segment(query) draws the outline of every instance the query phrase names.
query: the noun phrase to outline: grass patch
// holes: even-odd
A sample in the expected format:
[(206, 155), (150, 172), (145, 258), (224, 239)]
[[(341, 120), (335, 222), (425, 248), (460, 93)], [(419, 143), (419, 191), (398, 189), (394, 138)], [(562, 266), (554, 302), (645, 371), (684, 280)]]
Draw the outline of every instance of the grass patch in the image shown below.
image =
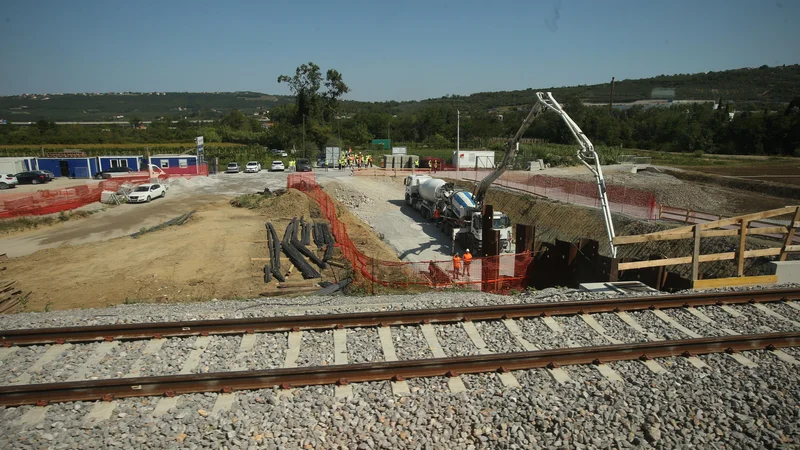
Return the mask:
[(51, 226), (60, 223), (75, 219), (85, 218), (93, 214), (98, 211), (63, 211), (59, 213), (43, 216), (33, 216), (10, 219), (0, 220), (0, 234), (7, 234), (45, 227)]

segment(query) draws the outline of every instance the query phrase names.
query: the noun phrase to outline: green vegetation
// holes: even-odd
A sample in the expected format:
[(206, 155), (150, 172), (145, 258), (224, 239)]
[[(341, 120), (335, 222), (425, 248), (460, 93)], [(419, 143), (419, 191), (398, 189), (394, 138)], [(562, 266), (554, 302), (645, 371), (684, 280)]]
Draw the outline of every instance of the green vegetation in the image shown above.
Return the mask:
[[(478, 94), (413, 102), (358, 103), (339, 100), (349, 89), (339, 71), (328, 70), (324, 78), (319, 67), (310, 62), (297, 68), (293, 76), (280, 76), (278, 82), (287, 83), (294, 96), (294, 103), (283, 97), (270, 106), (271, 126), (267, 129), (246, 109), (235, 109), (219, 115), (215, 122), (197, 125), (181, 117), (165, 116), (143, 129), (133, 127), (140, 121), (131, 117), (129, 126), (107, 125), (96, 126), (56, 125), (49, 118), (30, 126), (0, 125), (0, 144), (16, 146), (58, 144), (71, 149), (85, 144), (108, 145), (120, 154), (111, 144), (131, 144), (132, 153), (143, 154), (143, 147), (152, 143), (174, 143), (175, 153), (193, 151), (193, 136), (205, 136), (207, 158), (220, 157), (220, 163), (260, 161), (264, 167), (273, 159), (263, 148), (297, 149), (293, 156), (316, 157), (325, 146), (349, 147), (377, 155), (383, 153), (369, 144), (372, 139), (392, 138), (394, 145), (403, 145), (416, 154), (449, 158), (456, 141), (457, 107), (460, 111), (461, 148), (488, 148), (501, 151), (506, 138), (514, 134), (534, 100), (534, 90)], [(662, 76), (641, 80), (622, 80), (615, 85), (615, 102), (648, 98), (653, 88), (674, 88), (677, 98), (712, 99), (721, 105), (717, 110), (708, 103), (683, 103), (646, 109), (641, 106), (612, 111), (602, 106), (586, 106), (584, 102), (606, 102), (607, 85), (585, 86), (552, 89), (556, 97), (599, 150), (604, 162), (614, 161), (623, 148), (677, 152), (703, 161), (708, 154), (740, 154), (800, 156), (800, 65), (770, 68), (744, 69), (705, 74)], [(544, 113), (531, 126), (523, 137), (525, 143), (535, 143), (520, 160), (541, 158), (553, 165), (575, 164), (574, 147), (562, 150), (557, 144), (574, 144), (570, 132), (556, 114)], [(31, 155), (30, 149), (0, 148), (0, 155)], [(240, 94), (246, 103), (263, 101), (258, 93)], [(228, 147), (224, 144), (243, 144), (247, 147)], [(165, 96), (150, 96), (163, 103)]]
[(97, 211), (71, 211), (67, 212), (63, 211), (57, 214), (53, 214), (42, 216), (33, 216), (0, 220), (0, 235), (6, 235), (30, 229), (36, 229), (53, 225), (74, 219), (85, 218), (95, 213)]

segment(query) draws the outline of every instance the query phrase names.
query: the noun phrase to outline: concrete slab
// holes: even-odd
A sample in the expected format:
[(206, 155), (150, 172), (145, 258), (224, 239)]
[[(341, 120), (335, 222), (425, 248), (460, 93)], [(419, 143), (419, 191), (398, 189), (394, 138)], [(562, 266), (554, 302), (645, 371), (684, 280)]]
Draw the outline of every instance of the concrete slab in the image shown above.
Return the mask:
[[(424, 324), (420, 326), (423, 334), (435, 358), (446, 358), (447, 356), (443, 350), (441, 344), (440, 344), (436, 335), (435, 330), (431, 324)], [(448, 378), (448, 385), (451, 392), (456, 393), (467, 391), (460, 376)]]
[(290, 368), (297, 367), (297, 360), (299, 356), (301, 343), (302, 343), (302, 331), (295, 332), (290, 332), (288, 338), (288, 348), (286, 354), (284, 363), (282, 368)]
[(21, 348), (16, 346), (14, 347), (0, 347), (0, 361), (1, 361), (17, 352), (17, 351)]
[(116, 400), (111, 402), (98, 402), (94, 404), (94, 405), (83, 419), (84, 422), (89, 423), (95, 423), (110, 419), (111, 416), (117, 405)]
[(800, 364), (800, 363), (797, 359), (790, 355), (780, 350), (775, 350), (771, 352), (779, 359), (785, 362), (796, 365)]
[(767, 274), (772, 274), (777, 275), (778, 278), (777, 283), (800, 283), (800, 261), (772, 261), (768, 263), (770, 272)]
[[(391, 331), (391, 327), (379, 327), (378, 329), (379, 337), (385, 361), (398, 361), (392, 339)], [(406, 381), (390, 381), (393, 394), (398, 396), (401, 395), (409, 395), (410, 393), (409, 387)]]
[(800, 310), (800, 303), (799, 303), (796, 301), (787, 301), (789, 302), (785, 302), (785, 304), (792, 308), (797, 309), (795, 310)]
[(689, 308), (685, 308), (688, 312), (700, 320), (704, 322), (709, 324), (714, 323), (713, 319), (712, 319), (706, 315), (701, 311), (693, 307), (687, 307)]
[(141, 368), (144, 362), (144, 359), (151, 355), (158, 353), (166, 341), (166, 339), (153, 339), (148, 341), (140, 357), (133, 365), (130, 372), (123, 377), (126, 378), (130, 378), (137, 377), (141, 376)]
[[(348, 362), (347, 343), (347, 329), (334, 329), (334, 365), (346, 365)], [(352, 386), (348, 384), (349, 385), (335, 386), (334, 396), (338, 398), (347, 398), (353, 396)]]
[(560, 325), (554, 318), (550, 317), (543, 317), (542, 319), (545, 325), (549, 328), (554, 332), (560, 334), (564, 332), (564, 330)]
[(221, 412), (230, 410), (235, 402), (236, 398), (236, 393), (220, 393), (217, 397), (213, 406), (212, 410), (211, 415), (217, 415)]

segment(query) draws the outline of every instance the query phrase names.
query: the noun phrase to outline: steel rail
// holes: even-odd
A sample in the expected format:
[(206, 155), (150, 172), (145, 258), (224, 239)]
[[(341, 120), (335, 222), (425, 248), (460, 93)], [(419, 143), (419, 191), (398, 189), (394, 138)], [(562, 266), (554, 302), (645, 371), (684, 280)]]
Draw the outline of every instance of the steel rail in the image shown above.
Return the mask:
[(601, 364), (607, 362), (677, 356), (687, 357), (702, 354), (791, 347), (800, 345), (800, 332), (777, 333), (713, 337), (696, 339), (672, 340), (576, 348), (567, 348), (526, 352), (374, 363), (198, 374), (113, 379), (0, 387), (0, 406), (41, 405), (60, 402), (104, 400), (108, 401), (119, 398), (149, 396), (171, 396), (190, 393), (213, 392), (229, 393), (234, 391), (270, 388), (278, 385), (283, 388), (371, 381), (398, 380), (412, 378), (509, 371), (580, 364)]
[(52, 328), (0, 330), (0, 342), (3, 346), (70, 343), (191, 336), (330, 329), (375, 326), (388, 326), (427, 323), (446, 323), (514, 318), (567, 315), (713, 305), (774, 302), (800, 299), (800, 289), (769, 290), (618, 298), (592, 300), (432, 309), (388, 311), (336, 314), (188, 321)]

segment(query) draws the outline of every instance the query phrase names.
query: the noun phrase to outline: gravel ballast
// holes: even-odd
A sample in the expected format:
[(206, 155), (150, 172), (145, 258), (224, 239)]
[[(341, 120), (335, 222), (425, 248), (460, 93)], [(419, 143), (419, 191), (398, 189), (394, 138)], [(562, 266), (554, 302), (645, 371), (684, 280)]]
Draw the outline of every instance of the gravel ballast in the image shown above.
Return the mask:
[[(766, 351), (749, 351), (742, 354), (757, 364), (755, 368), (745, 367), (726, 354), (700, 356), (709, 367), (699, 370), (682, 357), (657, 359), (668, 371), (656, 375), (638, 360), (609, 364), (625, 381), (609, 382), (592, 365), (567, 367), (572, 382), (557, 384), (545, 369), (512, 372), (522, 389), (506, 388), (495, 374), (462, 375), (467, 392), (452, 394), (445, 378), (409, 379), (410, 396), (393, 397), (389, 382), (354, 383), (352, 398), (335, 398), (331, 386), (236, 392), (232, 410), (212, 414), (218, 393), (179, 395), (176, 407), (161, 416), (152, 416), (160, 398), (120, 399), (109, 420), (91, 424), (84, 420), (95, 403), (81, 402), (50, 405), (41, 424), (23, 425), (16, 421), (34, 407), (0, 408), (0, 448), (446, 448), (451, 449), (490, 448), (789, 448), (800, 445), (800, 371)], [(570, 300), (597, 296), (555, 289), (512, 297), (460, 292), (431, 295), (342, 298), (276, 299), (245, 302), (211, 302), (194, 305), (129, 305), (101, 310), (69, 311), (0, 317), (1, 329), (98, 323), (203, 319), (255, 316), (492, 304), (496, 299), (505, 303)], [(157, 354), (141, 356), (147, 341), (121, 342), (91, 369), (88, 376), (117, 377), (129, 372), (137, 360), (143, 375), (178, 374), (198, 337), (167, 339)], [(288, 333), (258, 334), (251, 352), (239, 354), (242, 336), (212, 336), (194, 371), (281, 367), (286, 355)], [(716, 322), (708, 325), (682, 310), (664, 310), (672, 319), (706, 337), (725, 327), (744, 333), (793, 329), (792, 324), (766, 315), (750, 304), (733, 307), (745, 315), (735, 318), (717, 306), (698, 308)], [(579, 317), (554, 317), (565, 332), (555, 333), (540, 318), (514, 319), (525, 339), (543, 349), (608, 343)], [(333, 331), (304, 331), (298, 366), (334, 364)], [(377, 328), (346, 329), (349, 362), (383, 361)], [(391, 327), (396, 354), (400, 360), (434, 356), (418, 326)], [(432, 326), (446, 355), (478, 354), (462, 324)], [(1, 383), (26, 372), (50, 346), (23, 347), (0, 361)], [(39, 374), (43, 380), (65, 376), (65, 367), (77, 370), (100, 344), (83, 344), (65, 352)], [(474, 323), (491, 352), (522, 351), (500, 320)], [(592, 315), (612, 337), (627, 343), (648, 340), (611, 313)], [(670, 339), (687, 337), (649, 311), (629, 313), (650, 333)], [(783, 308), (768, 305), (772, 310), (794, 320)]]

